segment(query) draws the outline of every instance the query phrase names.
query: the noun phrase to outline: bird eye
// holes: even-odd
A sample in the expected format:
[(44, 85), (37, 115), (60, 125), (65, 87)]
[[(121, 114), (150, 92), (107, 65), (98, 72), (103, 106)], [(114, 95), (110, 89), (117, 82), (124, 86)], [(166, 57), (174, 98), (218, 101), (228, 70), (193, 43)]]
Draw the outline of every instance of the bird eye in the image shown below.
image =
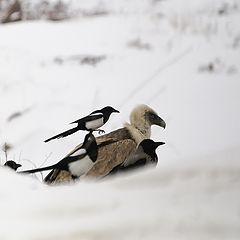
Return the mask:
[(149, 113), (148, 117), (149, 115), (149, 120), (153, 120), (156, 119), (156, 115), (152, 113)]

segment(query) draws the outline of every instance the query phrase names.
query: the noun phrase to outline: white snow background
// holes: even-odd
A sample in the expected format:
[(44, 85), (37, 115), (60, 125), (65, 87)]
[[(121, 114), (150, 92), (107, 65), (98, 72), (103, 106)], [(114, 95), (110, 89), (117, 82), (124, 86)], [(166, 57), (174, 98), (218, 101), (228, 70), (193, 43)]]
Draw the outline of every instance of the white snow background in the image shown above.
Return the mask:
[[(21, 176), (5, 168), (0, 168), (0, 239), (35, 240), (49, 239), (124, 240), (157, 240), (161, 239), (168, 240), (207, 240), (236, 240), (240, 239), (240, 0), (203, 0), (199, 1), (181, 0), (150, 1), (124, 0), (103, 1), (94, 0), (90, 1), (74, 1), (76, 8), (93, 9), (100, 7), (109, 14), (98, 16), (84, 16), (60, 22), (36, 21), (22, 22), (0, 25), (0, 144), (9, 143), (12, 147), (7, 157), (23, 164), (21, 170), (53, 164), (58, 161), (79, 143), (83, 140), (85, 132), (80, 132), (63, 139), (53, 141), (47, 144), (42, 142), (47, 138), (69, 128), (68, 123), (86, 115), (96, 109), (110, 105), (120, 110), (121, 114), (114, 114), (103, 128), (107, 132), (121, 127), (128, 119), (130, 111), (138, 104), (143, 103), (147, 104), (157, 111), (167, 124), (167, 128), (163, 130), (158, 127), (152, 127), (152, 139), (167, 142), (158, 149), (159, 163), (156, 169), (149, 169), (105, 181), (95, 182), (84, 181), (73, 185), (50, 187), (41, 183), (41, 174), (36, 177)], [(94, 66), (79, 63), (78, 57), (85, 56), (104, 56), (103, 60)], [(5, 162), (5, 153), (1, 151), (1, 163)], [(22, 113), (19, 117), (8, 119), (15, 113)], [(68, 59), (60, 63), (53, 60), (57, 58)], [(74, 55), (76, 60), (68, 60)]]

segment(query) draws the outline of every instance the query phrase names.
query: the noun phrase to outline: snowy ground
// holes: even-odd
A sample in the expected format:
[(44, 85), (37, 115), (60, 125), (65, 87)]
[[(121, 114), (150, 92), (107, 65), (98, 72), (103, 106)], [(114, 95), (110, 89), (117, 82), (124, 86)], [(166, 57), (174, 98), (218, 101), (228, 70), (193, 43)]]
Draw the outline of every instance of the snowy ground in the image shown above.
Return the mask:
[[(147, 1), (115, 1), (102, 1), (100, 6), (110, 14), (94, 17), (81, 17), (63, 22), (50, 22), (41, 21), (0, 25), (0, 144), (8, 143), (13, 147), (8, 153), (8, 159), (19, 160), (25, 169), (54, 163), (59, 160), (83, 139), (85, 133), (79, 133), (67, 138), (44, 144), (43, 140), (59, 132), (68, 128), (68, 123), (106, 105), (111, 105), (121, 111), (121, 115), (114, 115), (103, 128), (108, 131), (121, 127), (123, 122), (128, 121), (129, 112), (136, 104), (145, 103), (154, 108), (167, 123), (167, 127), (164, 131), (156, 127), (152, 127), (152, 139), (167, 142), (158, 150), (159, 164), (156, 170), (151, 169), (123, 177), (97, 183), (85, 182), (71, 186), (51, 187), (45, 186), (38, 181), (42, 177), (37, 174), (37, 179), (19, 176), (5, 169), (0, 169), (0, 216), (0, 239), (91, 239), (172, 239), (203, 239), (232, 240), (240, 238), (240, 108), (240, 1), (189, 1), (185, 0)], [(85, 56), (97, 57), (100, 61), (94, 66), (82, 62)], [(99, 6), (99, 1), (81, 1), (84, 8), (89, 9)], [(2, 164), (5, 160), (4, 152), (0, 153)], [(15, 113), (22, 113), (14, 118)]]

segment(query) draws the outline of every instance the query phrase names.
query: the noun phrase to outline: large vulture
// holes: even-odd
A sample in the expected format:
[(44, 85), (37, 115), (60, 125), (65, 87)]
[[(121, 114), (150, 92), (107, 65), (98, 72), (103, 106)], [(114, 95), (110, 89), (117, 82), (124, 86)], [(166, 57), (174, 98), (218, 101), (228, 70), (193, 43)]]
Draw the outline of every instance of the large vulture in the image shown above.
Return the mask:
[[(125, 123), (123, 128), (118, 129), (107, 134), (97, 137), (96, 139), (98, 147), (98, 156), (97, 160), (91, 169), (86, 173), (85, 177), (100, 178), (107, 175), (113, 168), (121, 163), (135, 151), (138, 144), (144, 139), (150, 138), (151, 134), (151, 125), (157, 125), (164, 128), (166, 125), (163, 119), (161, 119), (155, 111), (146, 105), (139, 105), (133, 109), (130, 115), (130, 123)], [(68, 172), (54, 169), (45, 177), (44, 181), (49, 184), (54, 184), (70, 182), (72, 181), (72, 177)], [(66, 157), (72, 154), (78, 148), (82, 145), (80, 143), (74, 150), (69, 153)]]

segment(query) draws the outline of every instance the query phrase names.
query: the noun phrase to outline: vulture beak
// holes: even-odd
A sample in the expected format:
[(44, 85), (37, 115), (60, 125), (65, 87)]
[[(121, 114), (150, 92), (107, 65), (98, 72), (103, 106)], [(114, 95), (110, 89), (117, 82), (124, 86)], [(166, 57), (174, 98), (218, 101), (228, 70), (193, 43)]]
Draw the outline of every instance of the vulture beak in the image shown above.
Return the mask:
[(157, 115), (154, 114), (153, 116), (154, 116), (152, 120), (152, 124), (157, 125), (165, 129), (166, 128), (166, 124), (164, 120)]

